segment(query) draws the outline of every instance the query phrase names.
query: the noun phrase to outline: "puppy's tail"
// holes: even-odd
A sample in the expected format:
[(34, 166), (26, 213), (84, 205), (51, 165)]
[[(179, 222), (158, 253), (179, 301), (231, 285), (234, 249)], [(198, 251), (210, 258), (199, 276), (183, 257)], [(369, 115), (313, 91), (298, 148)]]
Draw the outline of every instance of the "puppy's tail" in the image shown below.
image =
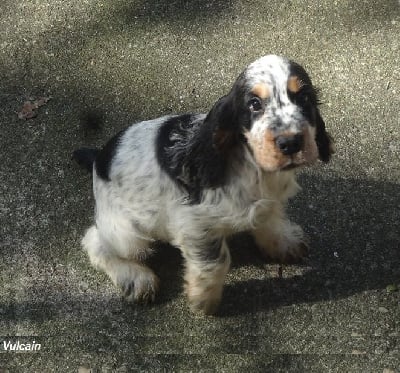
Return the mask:
[(93, 164), (99, 152), (99, 149), (91, 148), (82, 148), (75, 150), (72, 155), (72, 157), (81, 167), (85, 169), (89, 172), (92, 173), (93, 169)]

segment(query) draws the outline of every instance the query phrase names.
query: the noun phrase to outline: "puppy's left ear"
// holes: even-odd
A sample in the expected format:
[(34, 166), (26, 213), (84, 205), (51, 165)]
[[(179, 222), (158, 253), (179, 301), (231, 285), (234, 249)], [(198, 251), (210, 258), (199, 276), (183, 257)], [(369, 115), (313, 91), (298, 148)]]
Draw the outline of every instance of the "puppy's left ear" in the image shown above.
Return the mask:
[(325, 122), (322, 118), (318, 109), (317, 108), (316, 121), (316, 141), (318, 149), (320, 161), (327, 162), (331, 159), (331, 155), (335, 153), (333, 140), (329, 133), (326, 130)]

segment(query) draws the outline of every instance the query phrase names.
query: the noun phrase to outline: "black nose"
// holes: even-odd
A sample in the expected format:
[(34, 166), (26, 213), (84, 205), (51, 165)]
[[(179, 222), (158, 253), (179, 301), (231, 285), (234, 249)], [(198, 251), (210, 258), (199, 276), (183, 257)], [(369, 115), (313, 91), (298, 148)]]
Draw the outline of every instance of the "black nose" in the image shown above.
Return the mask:
[(303, 145), (303, 137), (300, 133), (296, 135), (290, 136), (278, 136), (275, 141), (275, 142), (277, 146), (284, 155), (291, 155), (296, 153), (300, 151)]

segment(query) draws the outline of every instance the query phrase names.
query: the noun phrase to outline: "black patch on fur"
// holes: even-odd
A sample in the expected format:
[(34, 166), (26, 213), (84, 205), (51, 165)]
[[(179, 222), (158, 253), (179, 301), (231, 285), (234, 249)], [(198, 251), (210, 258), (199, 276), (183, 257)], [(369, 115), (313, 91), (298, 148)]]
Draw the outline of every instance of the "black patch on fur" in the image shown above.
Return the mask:
[(111, 168), (112, 161), (116, 153), (117, 149), (122, 137), (127, 129), (124, 129), (117, 134), (109, 140), (106, 144), (99, 152), (96, 158), (95, 162), (95, 166), (97, 175), (103, 179), (103, 180), (110, 181), (109, 173)]
[(93, 164), (99, 152), (99, 150), (98, 149), (90, 148), (82, 148), (75, 150), (72, 155), (72, 157), (81, 167), (85, 168), (88, 172), (92, 173), (93, 169)]
[[(172, 117), (162, 125), (156, 138), (156, 154), (160, 166), (174, 181), (188, 192), (190, 204), (200, 203), (202, 192), (205, 188), (216, 188), (224, 185), (227, 179), (229, 163), (232, 159), (237, 147), (239, 135), (237, 129), (233, 125), (233, 119), (227, 107), (224, 106), (220, 99), (204, 120), (200, 120), (191, 114)], [(217, 140), (219, 131), (224, 131), (222, 144)], [(227, 120), (231, 125), (227, 126)]]

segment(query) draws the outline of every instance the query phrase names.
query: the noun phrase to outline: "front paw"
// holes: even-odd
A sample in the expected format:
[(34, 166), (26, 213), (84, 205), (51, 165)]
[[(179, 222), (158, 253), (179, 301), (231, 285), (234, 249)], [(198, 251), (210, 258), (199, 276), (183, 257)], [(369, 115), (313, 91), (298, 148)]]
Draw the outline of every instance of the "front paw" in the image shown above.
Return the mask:
[(302, 262), (303, 258), (308, 257), (309, 247), (306, 242), (297, 242), (299, 243), (288, 245), (284, 244), (278, 245), (278, 249), (274, 251), (272, 257), (268, 251), (265, 257), (270, 260), (276, 261), (283, 264), (293, 264)]
[(256, 232), (255, 236), (256, 242), (264, 258), (268, 261), (274, 261), (285, 264), (300, 263), (302, 259), (308, 255), (309, 247), (301, 227), (292, 223), (288, 223), (284, 226), (280, 228), (282, 229), (278, 231), (272, 231), (267, 229), (263, 231)]

